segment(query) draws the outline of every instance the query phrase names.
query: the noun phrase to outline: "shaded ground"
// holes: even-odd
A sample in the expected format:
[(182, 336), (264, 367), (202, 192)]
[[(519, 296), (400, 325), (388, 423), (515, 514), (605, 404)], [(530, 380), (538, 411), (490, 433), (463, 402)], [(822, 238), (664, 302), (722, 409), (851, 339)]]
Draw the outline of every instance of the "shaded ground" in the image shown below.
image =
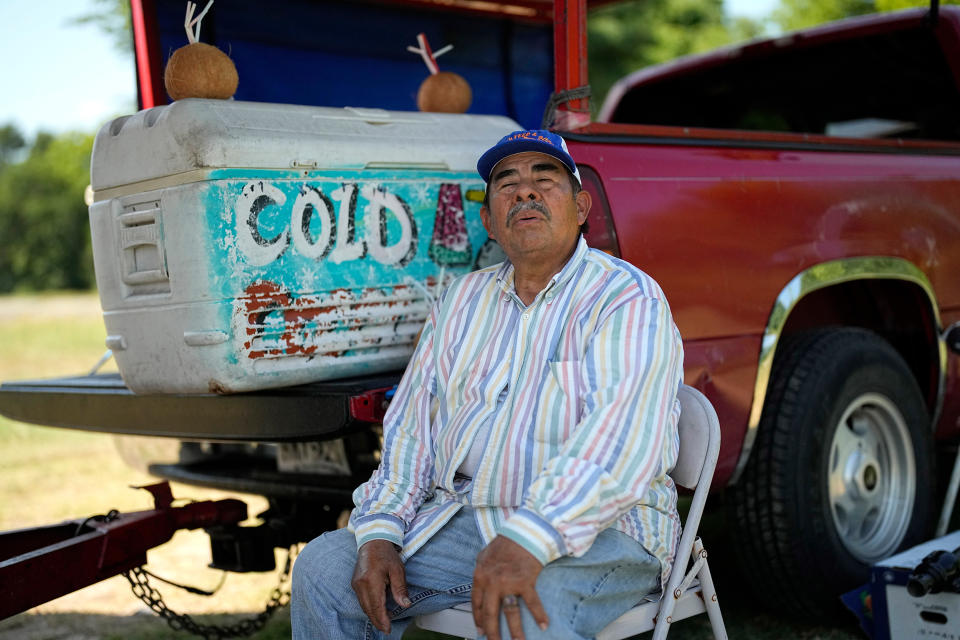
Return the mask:
[[(173, 630), (132, 596), (125, 579), (116, 577), (0, 623), (0, 640), (117, 640), (124, 638), (155, 640), (193, 637)], [(757, 609), (740, 577), (732, 569), (732, 554), (725, 552), (723, 518), (713, 514), (701, 530), (711, 552), (711, 564), (730, 638), (758, 640), (858, 640), (863, 637), (851, 616), (847, 625), (826, 625), (813, 621), (800, 621)], [(257, 613), (275, 582), (275, 575), (269, 574), (239, 576), (231, 573), (220, 595), (210, 599), (181, 593), (171, 587), (158, 585), (174, 609), (191, 613), (201, 624), (228, 624)], [(204, 567), (209, 558), (203, 534), (182, 532), (173, 542), (151, 553), (149, 566), (162, 575), (207, 588), (215, 586), (220, 574)], [(705, 615), (676, 623), (669, 637), (679, 640), (705, 640), (713, 637)], [(290, 637), (289, 610), (283, 607), (263, 631), (251, 637), (260, 640)], [(449, 637), (414, 629), (405, 636), (408, 640), (441, 640)], [(212, 615), (217, 611), (233, 612), (228, 616)], [(784, 598), (789, 597), (789, 586), (785, 585)], [(649, 633), (637, 637), (649, 638)]]

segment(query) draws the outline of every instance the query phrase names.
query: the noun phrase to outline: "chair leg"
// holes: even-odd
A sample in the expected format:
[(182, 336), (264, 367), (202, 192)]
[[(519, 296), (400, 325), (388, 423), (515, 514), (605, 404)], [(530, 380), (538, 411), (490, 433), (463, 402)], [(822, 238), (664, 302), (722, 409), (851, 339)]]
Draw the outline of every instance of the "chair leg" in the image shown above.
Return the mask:
[[(670, 587), (670, 583), (674, 581), (672, 575), (667, 587), (663, 590), (661, 602), (659, 610), (656, 615), (654, 628), (651, 640), (666, 640), (668, 634), (673, 622), (673, 614), (679, 594), (686, 589), (679, 586), (674, 589)], [(693, 579), (694, 575), (693, 571), (691, 567), (684, 576), (679, 585), (688, 584)], [(678, 571), (683, 567), (684, 563), (675, 561), (674, 567), (674, 571)], [(691, 559), (696, 557), (695, 553), (691, 553)]]
[[(709, 568), (708, 562), (704, 561), (697, 576), (702, 588), (701, 594), (703, 598), (714, 636), (716, 640), (727, 640), (727, 635), (720, 608), (716, 591)], [(694, 544), (694, 553), (706, 559), (706, 554), (701, 541), (698, 537)]]

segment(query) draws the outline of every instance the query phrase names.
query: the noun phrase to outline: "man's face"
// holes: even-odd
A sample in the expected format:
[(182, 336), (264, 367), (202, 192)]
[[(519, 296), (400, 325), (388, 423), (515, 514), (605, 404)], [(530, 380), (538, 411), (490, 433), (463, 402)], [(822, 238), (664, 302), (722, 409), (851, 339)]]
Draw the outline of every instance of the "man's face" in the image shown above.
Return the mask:
[(585, 221), (591, 204), (590, 196), (585, 190), (574, 195), (566, 167), (558, 160), (548, 155), (536, 152), (525, 152), (506, 157), (494, 167), (488, 186), (488, 207), (482, 207), (480, 213), (484, 225), (489, 235), (497, 241), (514, 264), (524, 260), (565, 260), (572, 252), (577, 240), (580, 225)]

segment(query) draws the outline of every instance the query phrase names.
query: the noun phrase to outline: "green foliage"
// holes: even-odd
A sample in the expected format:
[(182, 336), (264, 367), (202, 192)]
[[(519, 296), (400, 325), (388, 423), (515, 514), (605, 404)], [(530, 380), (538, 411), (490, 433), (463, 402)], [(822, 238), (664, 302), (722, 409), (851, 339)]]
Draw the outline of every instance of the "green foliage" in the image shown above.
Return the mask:
[(722, 0), (635, 0), (597, 9), (588, 16), (588, 62), (594, 109), (598, 109), (608, 90), (616, 80), (640, 68), (760, 35), (763, 29), (761, 24), (745, 18), (733, 20), (726, 17)]
[[(94, 282), (87, 209), (82, 194), (89, 182), (89, 161), (93, 136), (73, 133), (54, 136), (48, 133), (38, 133), (30, 146), (14, 125), (0, 126), (0, 293), (17, 290), (84, 289), (92, 287)], [(93, 11), (70, 19), (69, 24), (97, 26), (112, 41), (118, 50), (133, 55), (130, 0), (94, 0)]]
[(874, 0), (780, 0), (780, 6), (772, 13), (772, 20), (784, 31), (796, 30), (844, 18), (876, 12)]
[[(876, 7), (877, 11), (888, 11), (922, 7), (929, 7), (931, 3), (930, 0), (876, 0)], [(960, 4), (960, 0), (940, 0), (940, 5), (953, 4)]]
[(13, 161), (16, 155), (26, 144), (26, 142), (19, 130), (14, 125), (8, 124), (0, 127), (0, 168)]
[[(89, 162), (93, 136), (74, 133), (58, 135), (39, 133), (26, 156), (21, 162), (0, 162), (0, 291), (90, 288), (94, 283), (87, 211), (83, 195), (89, 180)], [(0, 130), (0, 145), (17, 143), (19, 132), (9, 125)]]
[[(827, 22), (865, 14), (910, 8), (930, 7), (930, 0), (780, 0), (780, 6), (772, 13), (772, 21), (785, 31), (795, 30), (813, 26)], [(960, 4), (960, 0), (941, 0), (941, 4)]]

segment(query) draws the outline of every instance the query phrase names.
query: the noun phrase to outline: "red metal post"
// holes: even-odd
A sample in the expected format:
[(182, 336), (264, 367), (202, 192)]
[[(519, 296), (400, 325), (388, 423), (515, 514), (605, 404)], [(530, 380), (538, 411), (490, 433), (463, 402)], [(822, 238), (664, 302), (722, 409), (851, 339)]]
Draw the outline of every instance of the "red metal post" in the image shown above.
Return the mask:
[[(559, 92), (579, 87), (587, 84), (587, 59), (586, 0), (554, 0), (554, 47), (555, 91)], [(578, 99), (561, 106), (560, 110), (575, 111), (587, 111), (589, 103), (587, 99)]]
[(156, 16), (153, 0), (130, 0), (132, 29), (133, 29), (137, 76), (139, 90), (138, 99), (141, 110), (167, 103), (162, 78), (159, 45), (157, 41)]

